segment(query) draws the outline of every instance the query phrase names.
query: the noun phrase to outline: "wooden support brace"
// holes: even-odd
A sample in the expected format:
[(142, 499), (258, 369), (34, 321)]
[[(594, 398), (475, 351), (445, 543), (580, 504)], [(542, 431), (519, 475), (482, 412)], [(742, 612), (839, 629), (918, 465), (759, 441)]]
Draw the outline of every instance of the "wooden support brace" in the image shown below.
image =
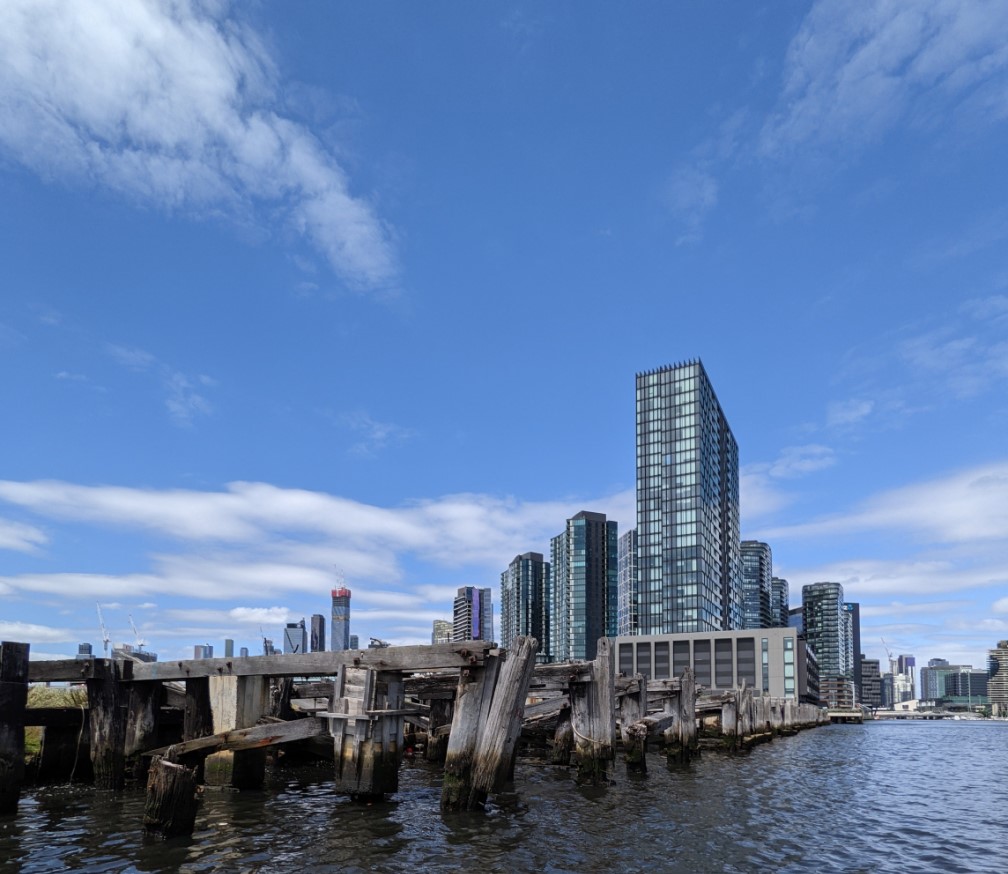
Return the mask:
[(0, 815), (8, 815), (16, 813), (24, 777), (25, 714), (29, 671), (29, 643), (0, 642)]
[(126, 772), (130, 778), (139, 782), (145, 782), (150, 760), (141, 754), (157, 745), (160, 723), (162, 691), (162, 683), (155, 681), (133, 682), (129, 688), (124, 750)]
[(91, 757), (95, 786), (100, 789), (122, 790), (125, 780), (125, 763), (124, 746), (125, 742), (124, 691), (122, 680), (129, 679), (132, 663), (118, 660), (94, 659), (92, 677), (86, 681), (89, 708)]

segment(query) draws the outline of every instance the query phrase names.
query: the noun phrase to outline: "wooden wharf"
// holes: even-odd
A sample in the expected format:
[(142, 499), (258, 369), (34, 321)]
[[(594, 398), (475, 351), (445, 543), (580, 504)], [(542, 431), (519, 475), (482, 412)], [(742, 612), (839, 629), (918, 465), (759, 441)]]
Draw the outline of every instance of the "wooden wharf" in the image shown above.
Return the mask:
[[(645, 773), (649, 743), (661, 743), (669, 767), (685, 764), (704, 747), (738, 752), (772, 736), (830, 722), (825, 708), (757, 695), (744, 688), (705, 696), (688, 669), (680, 677), (661, 680), (615, 675), (611, 641), (601, 638), (595, 660), (557, 664), (535, 664), (537, 640), (520, 637), (509, 652), (482, 641), (335, 652), (155, 662), (97, 659), (29, 662), (29, 644), (4, 642), (0, 647), (0, 815), (15, 813), (24, 779), (24, 727), (44, 726), (43, 754), (34, 775), (41, 780), (90, 779), (98, 789), (120, 790), (129, 782), (146, 784), (145, 831), (166, 836), (193, 832), (201, 785), (240, 789), (262, 787), (268, 749), (302, 750), (331, 760), (337, 790), (366, 801), (397, 792), (399, 768), (408, 744), (420, 748), (428, 761), (444, 765), (440, 808), (446, 813), (479, 808), (511, 779), (520, 750), (539, 749), (553, 766), (572, 767), (578, 784), (602, 785), (611, 780), (619, 746), (628, 772)], [(88, 706), (69, 709), (25, 707), (29, 683), (83, 683)]]

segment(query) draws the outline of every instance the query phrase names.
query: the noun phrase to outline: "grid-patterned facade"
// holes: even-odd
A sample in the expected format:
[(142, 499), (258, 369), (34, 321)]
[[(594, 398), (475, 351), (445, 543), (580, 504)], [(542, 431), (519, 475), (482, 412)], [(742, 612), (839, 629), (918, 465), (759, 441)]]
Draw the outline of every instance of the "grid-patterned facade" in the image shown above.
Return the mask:
[(453, 606), (453, 641), (478, 640), (493, 641), (492, 593), (490, 588), (481, 588), (470, 586), (459, 587)]
[(533, 636), (539, 643), (536, 659), (539, 663), (551, 661), (550, 602), (551, 569), (541, 553), (529, 552), (515, 557), (501, 576), (501, 645), (506, 649), (511, 649), (516, 639), (521, 636)]
[(876, 659), (866, 659), (862, 654), (860, 658), (861, 677), (859, 697), (860, 703), (869, 708), (878, 709), (882, 703), (880, 662)]
[(741, 542), (740, 547), (743, 612), (743, 629), (769, 628), (774, 626), (772, 611), (772, 553), (768, 544), (760, 541), (748, 540)]
[(332, 602), (331, 623), (332, 651), (336, 652), (350, 650), (350, 608), (351, 592), (348, 588), (340, 587), (331, 591)]
[(607, 521), (605, 514), (582, 511), (567, 520), (564, 532), (551, 539), (552, 591), (551, 654), (556, 661), (596, 658), (598, 638), (605, 636), (615, 636), (618, 580), (617, 551), (618, 533), (616, 521)]
[(771, 577), (771, 614), (773, 627), (789, 627), (789, 585), (786, 579)]
[(1008, 641), (999, 641), (995, 649), (988, 650), (988, 696), (993, 716), (1008, 716)]
[(853, 670), (848, 660), (850, 651), (848, 642), (850, 615), (845, 609), (842, 584), (833, 582), (819, 582), (803, 586), (802, 595), (804, 628), (807, 639), (816, 652), (822, 689), (827, 690), (827, 680), (839, 678), (853, 679)]
[(638, 632), (642, 634), (687, 633), (742, 628), (742, 605), (740, 573), (738, 448), (702, 363), (695, 361), (636, 374), (636, 479), (638, 558)]
[(636, 529), (632, 529), (618, 538), (617, 572), (618, 580), (617, 611), (617, 635), (635, 635), (638, 630), (638, 593), (637, 536)]

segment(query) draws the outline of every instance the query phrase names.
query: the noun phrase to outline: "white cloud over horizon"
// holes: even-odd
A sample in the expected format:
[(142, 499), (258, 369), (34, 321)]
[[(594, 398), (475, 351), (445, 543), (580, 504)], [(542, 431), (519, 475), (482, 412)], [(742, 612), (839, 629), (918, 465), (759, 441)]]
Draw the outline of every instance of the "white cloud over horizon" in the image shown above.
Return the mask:
[(257, 209), (281, 217), (327, 259), (334, 271), (356, 288), (383, 289), (395, 282), (397, 270), (391, 232), (364, 197), (352, 195), (350, 181), (335, 157), (308, 128), (283, 115), (276, 67), (260, 37), (233, 17), (230, 3), (195, 0), (139, 0), (125, 5), (108, 0), (77, 3), (54, 0), (11, 0), (0, 7), (0, 150), (49, 181), (100, 186), (147, 206), (199, 219), (226, 217), (235, 222), (247, 222)]

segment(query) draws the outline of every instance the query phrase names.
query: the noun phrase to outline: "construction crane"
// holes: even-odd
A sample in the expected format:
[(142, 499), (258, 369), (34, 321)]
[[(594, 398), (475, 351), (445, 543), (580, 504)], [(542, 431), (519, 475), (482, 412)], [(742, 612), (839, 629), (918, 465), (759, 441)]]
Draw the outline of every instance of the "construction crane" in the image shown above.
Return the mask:
[(136, 642), (137, 652), (142, 652), (144, 646), (146, 642), (140, 636), (136, 626), (132, 618), (131, 614), (128, 614), (129, 623), (134, 633)]
[(891, 651), (883, 637), (881, 639), (884, 648), (887, 654), (889, 665), (889, 673), (895, 675), (896, 673), (896, 662)]
[(99, 603), (96, 602), (97, 613), (99, 621), (103, 644), (104, 653), (107, 657), (108, 654), (110, 638), (105, 625)]

